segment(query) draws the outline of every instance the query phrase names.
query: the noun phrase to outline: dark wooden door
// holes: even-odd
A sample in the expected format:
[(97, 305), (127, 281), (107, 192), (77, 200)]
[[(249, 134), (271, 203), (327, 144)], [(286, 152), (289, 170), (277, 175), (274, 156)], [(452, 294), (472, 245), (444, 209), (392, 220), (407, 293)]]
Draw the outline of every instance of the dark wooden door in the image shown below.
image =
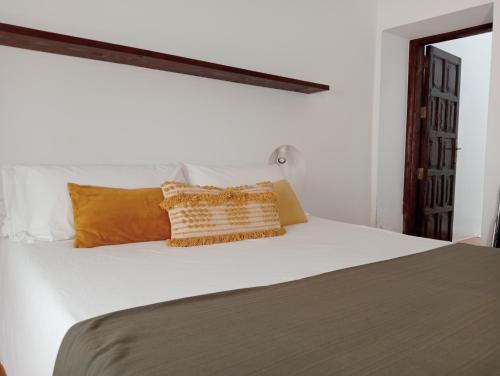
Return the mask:
[(426, 46), (425, 73), (421, 119), (422, 123), (420, 159), (420, 167), (418, 171), (418, 194), (419, 200), (417, 214), (417, 227), (421, 236), (444, 240), (451, 240), (453, 232), (454, 200), (457, 152), (458, 123), (461, 69), (461, 59), (446, 52), (432, 46)]

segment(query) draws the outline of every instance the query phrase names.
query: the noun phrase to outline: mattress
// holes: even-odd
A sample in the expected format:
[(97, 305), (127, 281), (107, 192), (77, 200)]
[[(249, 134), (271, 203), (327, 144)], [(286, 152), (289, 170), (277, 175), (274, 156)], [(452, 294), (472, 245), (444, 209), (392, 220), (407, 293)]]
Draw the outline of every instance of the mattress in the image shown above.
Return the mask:
[(51, 376), (59, 347), (66, 332), (78, 322), (104, 314), (130, 308), (182, 298), (237, 289), (269, 285), (296, 280), (328, 272), (395, 258), (438, 248), (449, 243), (412, 237), (376, 229), (311, 217), (309, 223), (287, 227), (288, 234), (280, 237), (191, 248), (167, 248), (163, 242), (155, 242), (103, 247), (87, 250), (73, 249), (70, 242), (23, 244), (2, 239), (0, 243), (0, 358), (10, 376)]

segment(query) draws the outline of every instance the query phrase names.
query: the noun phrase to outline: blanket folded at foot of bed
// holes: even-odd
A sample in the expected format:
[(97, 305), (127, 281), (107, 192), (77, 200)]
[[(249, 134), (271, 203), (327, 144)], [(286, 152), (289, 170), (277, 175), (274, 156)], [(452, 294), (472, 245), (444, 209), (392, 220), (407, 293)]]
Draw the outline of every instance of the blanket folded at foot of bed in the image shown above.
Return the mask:
[(116, 312), (79, 323), (70, 329), (61, 346), (55, 368), (54, 376), (111, 376), (278, 375), (500, 375), (500, 252), (495, 249), (458, 244), (405, 257), (328, 273), (296, 281), (281, 284), (194, 297)]

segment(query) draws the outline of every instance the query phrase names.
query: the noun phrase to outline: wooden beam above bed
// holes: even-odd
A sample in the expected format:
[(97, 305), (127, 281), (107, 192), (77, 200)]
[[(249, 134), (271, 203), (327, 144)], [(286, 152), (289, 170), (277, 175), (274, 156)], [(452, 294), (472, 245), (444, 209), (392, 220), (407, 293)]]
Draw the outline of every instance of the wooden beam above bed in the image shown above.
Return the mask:
[(123, 64), (196, 76), (277, 89), (309, 94), (329, 90), (329, 86), (327, 85), (289, 78), (188, 58), (88, 39), (0, 23), (0, 45), (77, 57)]

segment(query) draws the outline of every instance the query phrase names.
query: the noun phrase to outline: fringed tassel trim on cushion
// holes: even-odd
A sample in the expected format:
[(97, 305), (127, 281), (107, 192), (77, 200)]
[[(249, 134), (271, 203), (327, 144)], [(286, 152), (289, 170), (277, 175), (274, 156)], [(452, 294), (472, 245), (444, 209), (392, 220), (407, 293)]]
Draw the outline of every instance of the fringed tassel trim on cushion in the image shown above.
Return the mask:
[(261, 202), (277, 202), (277, 195), (273, 192), (250, 193), (229, 189), (227, 189), (217, 194), (211, 194), (207, 193), (195, 194), (179, 193), (171, 197), (165, 199), (160, 205), (164, 210), (169, 210), (179, 205), (197, 206), (201, 202), (215, 206), (230, 202), (235, 202), (244, 204), (250, 201)]
[(218, 235), (212, 236), (200, 237), (177, 239), (171, 239), (167, 240), (167, 245), (174, 247), (186, 247), (207, 245), (245, 240), (254, 239), (284, 235), (286, 232), (285, 228), (281, 227), (280, 229), (274, 229), (270, 230), (260, 231), (241, 233)]
[[(207, 185), (193, 185), (185, 183), (167, 181), (160, 186), (166, 192), (172, 191), (181, 187), (188, 188), (198, 188), (217, 191), (223, 191), (229, 189)], [(252, 188), (255, 186), (269, 187), (273, 187), (273, 183), (268, 181), (264, 182), (260, 182), (255, 184), (254, 186), (250, 185), (243, 185), (228, 188), (232, 190), (243, 190)]]

